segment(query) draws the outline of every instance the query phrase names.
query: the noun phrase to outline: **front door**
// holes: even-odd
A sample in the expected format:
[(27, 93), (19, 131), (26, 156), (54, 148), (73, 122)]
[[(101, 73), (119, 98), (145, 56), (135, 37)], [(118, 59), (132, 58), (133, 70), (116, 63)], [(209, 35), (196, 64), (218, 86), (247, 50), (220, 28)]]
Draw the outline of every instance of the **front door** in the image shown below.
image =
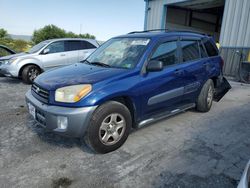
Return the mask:
[(49, 45), (42, 51), (46, 52), (45, 54), (41, 54), (40, 57), (41, 57), (44, 69), (47, 70), (51, 68), (54, 68), (62, 66), (68, 65), (68, 59), (67, 54), (65, 51), (65, 42), (63, 41), (56, 41), (58, 42), (54, 42)]
[(149, 60), (155, 60), (162, 61), (164, 66), (164, 70), (157, 72), (148, 72), (142, 76), (141, 88), (141, 98), (142, 104), (141, 109), (141, 118), (146, 119), (150, 118), (154, 115), (164, 112), (173, 110), (182, 104), (182, 98), (184, 90), (185, 81), (184, 80), (184, 71), (179, 63), (179, 50), (178, 45), (177, 38), (166, 41), (162, 41), (156, 48)]

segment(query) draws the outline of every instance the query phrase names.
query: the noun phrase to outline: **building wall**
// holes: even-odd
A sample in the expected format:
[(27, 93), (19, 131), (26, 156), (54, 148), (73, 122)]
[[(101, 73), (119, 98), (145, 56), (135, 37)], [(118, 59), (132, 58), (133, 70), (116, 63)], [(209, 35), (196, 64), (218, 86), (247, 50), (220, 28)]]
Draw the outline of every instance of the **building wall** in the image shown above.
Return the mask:
[[(247, 57), (250, 57), (250, 0), (225, 0), (224, 14), (223, 17), (219, 42), (221, 47), (220, 50), (223, 57), (225, 61), (224, 71), (225, 75), (234, 77), (238, 77), (239, 71), (238, 71), (242, 61), (250, 61)], [(189, 1), (192, 0), (145, 0), (146, 4), (144, 30), (157, 29), (165, 29), (166, 27), (165, 23), (166, 23), (167, 6), (171, 4)], [(239, 51), (244, 56), (239, 56)], [(243, 60), (239, 58), (244, 57)], [(199, 1), (205, 1), (201, 0)]]
[[(223, 19), (220, 39), (220, 43), (222, 47), (250, 47), (250, 0), (226, 0)], [(145, 0), (147, 5), (146, 9), (145, 24), (145, 30), (154, 29), (165, 29), (165, 19), (167, 9), (166, 7), (167, 5), (182, 2), (189, 1), (191, 0)]]
[(226, 0), (225, 5), (223, 20), (220, 39), (220, 43), (222, 47), (250, 47), (250, 0)]

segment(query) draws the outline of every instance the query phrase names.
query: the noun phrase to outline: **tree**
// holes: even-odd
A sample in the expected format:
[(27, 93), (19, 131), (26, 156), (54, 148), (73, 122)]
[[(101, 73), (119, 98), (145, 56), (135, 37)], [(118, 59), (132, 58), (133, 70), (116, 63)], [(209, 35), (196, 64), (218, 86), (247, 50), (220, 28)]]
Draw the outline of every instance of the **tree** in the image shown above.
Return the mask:
[(65, 30), (58, 27), (54, 25), (48, 25), (38, 30), (35, 30), (33, 33), (32, 41), (36, 44), (42, 41), (55, 38), (88, 38), (95, 39), (95, 36), (91, 35), (87, 33), (88, 34), (81, 34), (79, 35), (72, 32), (66, 32)]
[(0, 38), (7, 38), (8, 36), (8, 34), (6, 30), (2, 28), (0, 28)]
[(66, 37), (66, 33), (65, 30), (62, 29), (54, 25), (48, 25), (38, 30), (35, 30), (33, 34), (32, 41), (36, 44), (42, 41), (55, 38), (62, 38)]

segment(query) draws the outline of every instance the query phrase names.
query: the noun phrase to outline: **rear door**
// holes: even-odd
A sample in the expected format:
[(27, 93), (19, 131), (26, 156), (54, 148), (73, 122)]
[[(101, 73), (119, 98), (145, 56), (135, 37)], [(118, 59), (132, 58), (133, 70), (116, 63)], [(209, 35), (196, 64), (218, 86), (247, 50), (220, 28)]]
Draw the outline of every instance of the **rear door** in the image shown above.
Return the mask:
[(79, 57), (81, 48), (81, 44), (80, 40), (70, 40), (66, 41), (66, 53), (68, 57), (68, 63), (69, 65), (75, 63), (79, 62)]
[(79, 56), (79, 61), (81, 61), (85, 59), (93, 52), (94, 52), (97, 47), (89, 42), (87, 41), (81, 41), (81, 50)]
[(66, 42), (66, 47), (67, 55), (69, 59), (68, 63), (71, 64), (82, 61), (83, 60), (87, 58), (96, 48), (94, 45), (86, 41), (80, 40), (70, 40)]
[(141, 116), (144, 119), (150, 118), (154, 115), (167, 112), (169, 109), (170, 111), (181, 105), (182, 101), (183, 92), (184, 86), (184, 82), (183, 71), (180, 66), (179, 61), (179, 57), (178, 38), (173, 38), (166, 41), (161, 41), (156, 47), (149, 60), (157, 60), (162, 61), (164, 65), (164, 70), (157, 72), (148, 72), (142, 76), (141, 87), (141, 112)]
[(184, 84), (185, 84), (184, 88), (183, 101), (185, 104), (192, 103), (196, 102), (197, 97), (200, 91), (201, 87), (204, 83), (205, 80), (207, 80), (207, 76), (206, 67), (208, 59), (207, 60), (206, 55), (203, 47), (199, 38), (187, 38), (185, 37), (180, 40), (181, 56), (181, 66), (183, 70), (184, 68)]
[(45, 54), (41, 53), (39, 58), (42, 60), (43, 66), (45, 70), (52, 68), (63, 66), (67, 65), (68, 63), (68, 59), (67, 55), (65, 51), (65, 42), (63, 41), (57, 41), (48, 45), (43, 51), (49, 50), (47, 51), (49, 52)]

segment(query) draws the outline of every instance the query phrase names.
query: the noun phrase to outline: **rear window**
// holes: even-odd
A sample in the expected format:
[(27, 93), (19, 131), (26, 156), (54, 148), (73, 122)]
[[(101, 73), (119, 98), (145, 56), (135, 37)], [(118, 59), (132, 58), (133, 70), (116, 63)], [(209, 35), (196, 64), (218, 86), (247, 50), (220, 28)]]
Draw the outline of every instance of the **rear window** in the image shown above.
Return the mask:
[(81, 45), (80, 41), (74, 40), (70, 41), (67, 41), (67, 51), (71, 51), (80, 50), (81, 49)]
[(183, 62), (191, 61), (196, 60), (200, 58), (199, 50), (198, 41), (186, 40), (187, 41), (183, 40), (179, 42), (181, 43), (182, 54)]
[(203, 41), (205, 47), (208, 55), (208, 56), (212, 57), (210, 56), (218, 56), (218, 52), (216, 48), (211, 42), (210, 40), (207, 40)]
[(92, 49), (97, 47), (92, 44), (86, 41), (81, 41), (81, 49)]

